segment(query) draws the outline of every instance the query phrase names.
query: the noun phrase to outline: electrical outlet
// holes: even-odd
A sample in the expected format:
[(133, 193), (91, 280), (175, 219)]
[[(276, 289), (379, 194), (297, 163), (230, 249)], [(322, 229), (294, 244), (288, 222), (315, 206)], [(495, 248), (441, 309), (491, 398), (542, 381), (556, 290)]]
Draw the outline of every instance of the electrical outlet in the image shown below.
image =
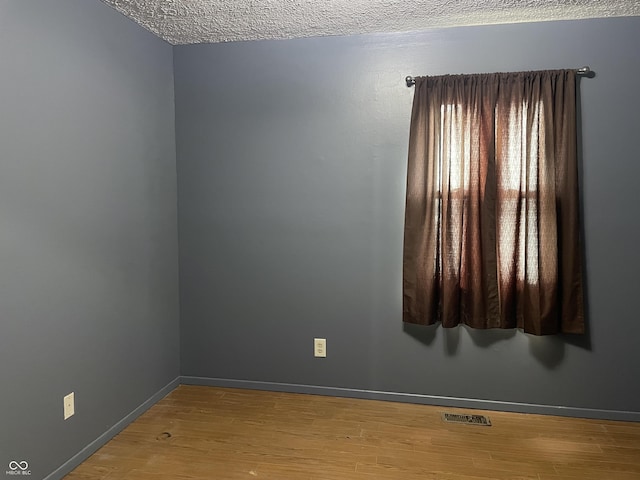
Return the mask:
[(326, 357), (326, 339), (320, 338), (314, 338), (314, 356), (317, 357)]
[(71, 393), (65, 396), (63, 400), (64, 410), (64, 419), (66, 420), (75, 414), (75, 407), (74, 392), (71, 392)]

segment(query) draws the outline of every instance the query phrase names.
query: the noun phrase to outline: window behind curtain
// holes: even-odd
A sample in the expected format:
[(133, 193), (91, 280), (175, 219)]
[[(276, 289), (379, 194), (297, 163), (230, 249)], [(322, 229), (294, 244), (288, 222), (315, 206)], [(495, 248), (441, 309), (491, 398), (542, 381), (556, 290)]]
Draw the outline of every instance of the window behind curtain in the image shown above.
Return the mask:
[(575, 70), (430, 77), (417, 78), (412, 115), (408, 168), (403, 269), (403, 320), (410, 323), (429, 324), (441, 321), (446, 328), (463, 323), (476, 328), (522, 328), (526, 332), (541, 335), (561, 332), (582, 333), (584, 329), (581, 253), (578, 217), (579, 210), (576, 141)]

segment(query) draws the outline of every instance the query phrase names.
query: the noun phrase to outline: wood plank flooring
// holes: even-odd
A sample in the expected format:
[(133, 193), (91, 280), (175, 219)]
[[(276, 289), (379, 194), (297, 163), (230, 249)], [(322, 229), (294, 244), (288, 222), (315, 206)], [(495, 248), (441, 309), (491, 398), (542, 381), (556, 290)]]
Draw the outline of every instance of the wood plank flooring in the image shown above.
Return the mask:
[[(219, 479), (372, 480), (376, 479), (481, 480), (640, 480), (640, 423), (631, 423), (456, 409), (377, 401), (196, 386), (180, 386), (144, 414), (67, 476), (65, 480), (162, 480)], [(494, 426), (488, 427), (444, 423), (439, 413), (444, 411), (487, 414)]]

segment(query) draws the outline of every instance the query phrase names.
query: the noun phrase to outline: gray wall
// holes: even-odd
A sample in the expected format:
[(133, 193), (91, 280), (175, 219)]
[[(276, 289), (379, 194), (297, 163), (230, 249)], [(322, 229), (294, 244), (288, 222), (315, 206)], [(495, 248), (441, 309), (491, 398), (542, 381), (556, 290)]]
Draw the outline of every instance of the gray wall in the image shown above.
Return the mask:
[[(179, 375), (176, 189), (172, 47), (97, 0), (0, 0), (0, 476), (11, 460), (27, 460), (35, 480), (52, 472)], [(73, 390), (76, 395), (76, 416), (63, 421), (62, 397)]]
[[(640, 287), (640, 217), (635, 210), (640, 170), (637, 142), (640, 101), (637, 84), (640, 73), (640, 18), (442, 29), (424, 33), (359, 36), (175, 47), (174, 51), (178, 169), (181, 305), (181, 369), (186, 376), (338, 387), (640, 413), (640, 358), (637, 298)], [(581, 80), (584, 220), (588, 281), (589, 336), (535, 338), (521, 333), (402, 327), (401, 318), (401, 256), (408, 128), (413, 90), (403, 85), (405, 75), (506, 71), (590, 66), (598, 76)], [(312, 337), (327, 337), (327, 359), (312, 358)]]
[[(0, 464), (0, 470), (12, 460), (28, 460), (33, 478), (43, 478), (120, 424), (172, 385), (180, 366), (178, 338), (182, 334), (182, 375), (194, 377), (374, 390), (640, 413), (640, 351), (634, 347), (640, 331), (633, 299), (639, 289), (640, 220), (635, 211), (636, 181), (640, 174), (636, 144), (640, 95), (633, 92), (640, 72), (640, 18), (447, 29), (422, 33), (188, 46), (172, 48), (97, 0), (0, 0)], [(534, 338), (521, 333), (405, 327), (401, 324), (401, 264), (406, 150), (412, 90), (402, 84), (404, 75), (568, 67), (590, 64), (598, 76), (581, 80), (584, 220), (588, 276), (589, 336)], [(74, 390), (77, 414), (65, 423), (62, 418), (62, 396)], [(312, 337), (328, 338), (328, 359), (312, 358)], [(173, 74), (176, 80), (179, 203), (177, 209)], [(177, 217), (180, 224), (181, 332), (178, 323)]]

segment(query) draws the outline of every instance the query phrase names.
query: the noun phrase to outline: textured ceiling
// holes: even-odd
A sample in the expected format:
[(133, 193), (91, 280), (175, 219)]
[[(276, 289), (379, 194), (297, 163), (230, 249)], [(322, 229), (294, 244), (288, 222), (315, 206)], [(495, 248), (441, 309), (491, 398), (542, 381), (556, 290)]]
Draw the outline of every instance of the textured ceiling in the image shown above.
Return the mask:
[(101, 0), (172, 44), (211, 43), (233, 41), (411, 31), (435, 27), (608, 17), (617, 16), (640, 16), (640, 0), (368, 0)]

